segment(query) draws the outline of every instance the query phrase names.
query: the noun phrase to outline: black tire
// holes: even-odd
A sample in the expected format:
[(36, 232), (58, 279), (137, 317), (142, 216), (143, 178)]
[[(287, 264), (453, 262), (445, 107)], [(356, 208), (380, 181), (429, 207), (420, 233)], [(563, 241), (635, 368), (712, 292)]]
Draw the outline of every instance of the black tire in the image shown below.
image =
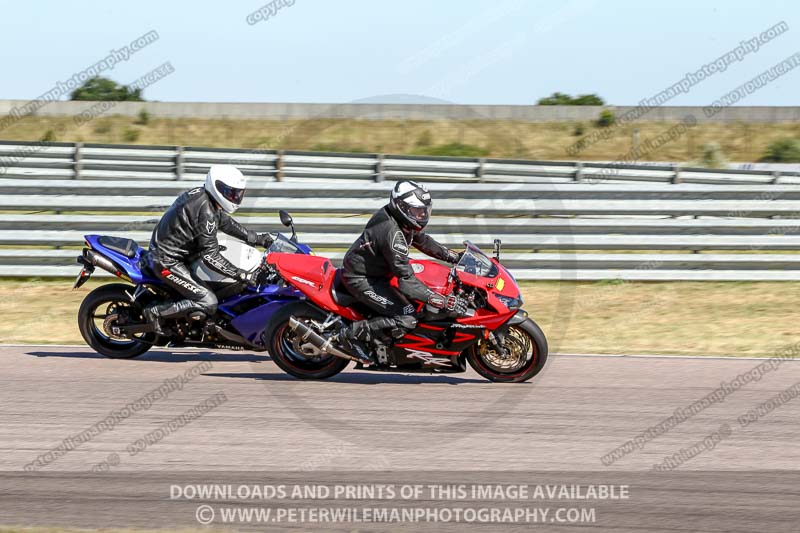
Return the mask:
[(155, 336), (152, 332), (142, 336), (143, 342), (133, 339), (115, 339), (101, 327), (97, 325), (96, 320), (101, 317), (97, 315), (98, 310), (107, 312), (115, 305), (123, 306), (127, 309), (131, 308), (130, 300), (128, 294), (134, 290), (133, 286), (122, 284), (107, 284), (99, 287), (90, 292), (83, 301), (78, 312), (78, 322), (81, 335), (87, 344), (97, 352), (109, 358), (116, 359), (129, 359), (137, 357), (148, 351)]
[(309, 319), (322, 322), (326, 317), (326, 313), (316, 307), (304, 301), (299, 301), (284, 305), (271, 317), (265, 329), (263, 339), (275, 364), (287, 373), (300, 379), (316, 380), (327, 379), (339, 373), (347, 367), (349, 361), (345, 359), (331, 355), (323, 355), (316, 357), (309, 357), (300, 353), (293, 347), (292, 342), (295, 338), (295, 334), (288, 326), (290, 317), (295, 316), (298, 320)]
[[(511, 361), (499, 359), (494, 352), (487, 351), (485, 343), (481, 346), (475, 345), (468, 350), (467, 359), (471, 367), (482, 376), (494, 382), (518, 383), (526, 381), (538, 374), (544, 366), (548, 355), (548, 345), (545, 335), (536, 323), (529, 318), (521, 323), (509, 326), (509, 330), (505, 338), (505, 348), (520, 355)], [(504, 368), (501, 364), (508, 364)]]

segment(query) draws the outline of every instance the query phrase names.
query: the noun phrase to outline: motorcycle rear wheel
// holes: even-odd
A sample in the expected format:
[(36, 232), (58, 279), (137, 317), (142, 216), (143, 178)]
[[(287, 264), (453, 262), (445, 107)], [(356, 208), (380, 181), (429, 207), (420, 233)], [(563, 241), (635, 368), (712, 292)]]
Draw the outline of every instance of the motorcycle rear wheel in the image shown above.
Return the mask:
[(539, 373), (544, 366), (548, 355), (548, 347), (545, 335), (536, 323), (529, 318), (518, 324), (511, 325), (505, 337), (504, 347), (508, 353), (508, 357), (504, 357), (489, 348), (488, 343), (484, 342), (479, 345), (474, 345), (468, 350), (467, 359), (470, 365), (477, 373), (491, 381), (496, 382), (517, 383), (527, 381)]
[(147, 333), (141, 336), (141, 340), (136, 338), (132, 339), (114, 336), (107, 328), (123, 313), (143, 321), (139, 311), (131, 305), (130, 298), (127, 293), (133, 291), (133, 287), (125, 284), (113, 283), (100, 286), (89, 293), (84, 299), (78, 311), (78, 321), (80, 333), (87, 344), (98, 353), (112, 359), (129, 359), (137, 357), (145, 353), (151, 348), (155, 335), (151, 333)]
[(308, 322), (312, 320), (319, 322), (325, 320), (326, 316), (323, 311), (303, 301), (299, 301), (282, 306), (271, 318), (265, 329), (263, 340), (275, 364), (287, 373), (299, 379), (320, 380), (329, 378), (339, 373), (347, 367), (350, 361), (333, 355), (327, 354), (304, 353), (300, 348), (300, 342), (298, 336), (289, 326), (289, 319), (293, 316), (302, 322)]

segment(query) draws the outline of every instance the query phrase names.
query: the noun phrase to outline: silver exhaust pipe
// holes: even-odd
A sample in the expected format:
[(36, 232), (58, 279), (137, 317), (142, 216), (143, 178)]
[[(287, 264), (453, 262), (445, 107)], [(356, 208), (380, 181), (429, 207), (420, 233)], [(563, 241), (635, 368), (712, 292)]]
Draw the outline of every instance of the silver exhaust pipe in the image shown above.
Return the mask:
[(302, 340), (310, 343), (322, 352), (345, 359), (359, 362), (357, 358), (342, 351), (337, 348), (331, 343), (330, 339), (325, 339), (313, 330), (292, 316), (289, 320), (289, 325), (290, 329), (299, 335)]
[(107, 271), (112, 274), (116, 275), (120, 270), (111, 260), (100, 254), (90, 249), (86, 249), (83, 254), (86, 260), (90, 262), (93, 266), (99, 267)]

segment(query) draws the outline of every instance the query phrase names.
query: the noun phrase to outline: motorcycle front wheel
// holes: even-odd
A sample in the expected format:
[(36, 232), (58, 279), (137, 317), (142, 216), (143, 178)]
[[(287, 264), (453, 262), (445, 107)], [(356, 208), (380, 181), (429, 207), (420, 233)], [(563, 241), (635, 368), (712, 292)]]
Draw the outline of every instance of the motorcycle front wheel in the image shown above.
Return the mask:
[(545, 335), (536, 323), (529, 318), (524, 321), (510, 326), (504, 341), (505, 354), (501, 354), (490, 348), (487, 342), (474, 345), (467, 351), (467, 360), (472, 368), (480, 375), (494, 382), (502, 382), (515, 383), (527, 381), (539, 373), (543, 368), (548, 356), (548, 347)]
[(143, 354), (149, 350), (155, 338), (154, 334), (148, 333), (132, 338), (121, 337), (113, 334), (111, 328), (121, 323), (142, 322), (141, 312), (131, 304), (128, 293), (133, 291), (133, 286), (122, 284), (107, 284), (99, 287), (90, 292), (83, 301), (78, 312), (78, 321), (80, 333), (87, 344), (97, 352), (109, 358), (116, 359), (131, 359)]

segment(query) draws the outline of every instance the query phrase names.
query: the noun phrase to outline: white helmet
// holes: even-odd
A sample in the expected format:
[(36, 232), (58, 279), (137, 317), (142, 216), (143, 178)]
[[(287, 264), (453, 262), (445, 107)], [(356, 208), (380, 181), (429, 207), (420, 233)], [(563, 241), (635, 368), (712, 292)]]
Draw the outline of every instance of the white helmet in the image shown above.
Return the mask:
[(212, 165), (207, 173), (205, 184), (205, 189), (219, 205), (222, 209), (228, 213), (234, 213), (239, 207), (245, 194), (246, 182), (246, 178), (237, 168), (231, 165)]

